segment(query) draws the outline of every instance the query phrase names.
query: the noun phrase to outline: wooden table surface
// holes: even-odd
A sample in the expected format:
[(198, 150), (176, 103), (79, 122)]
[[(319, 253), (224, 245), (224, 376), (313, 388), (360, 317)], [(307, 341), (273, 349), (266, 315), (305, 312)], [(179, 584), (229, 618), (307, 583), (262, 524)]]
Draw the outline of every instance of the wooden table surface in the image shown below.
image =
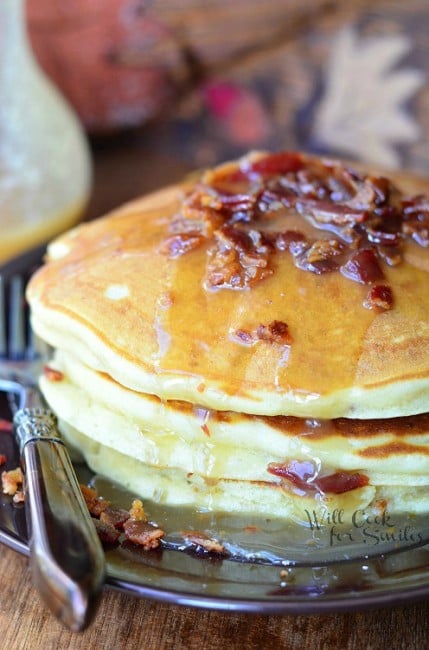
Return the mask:
[(2, 546), (0, 554), (0, 624), (1, 636), (0, 647), (9, 650), (53, 650), (78, 649), (93, 650), (101, 648), (105, 650), (162, 649), (210, 650), (220, 648), (259, 650), (266, 648), (285, 648), (289, 650), (344, 650), (348, 649), (377, 650), (424, 650), (428, 647), (429, 629), (429, 602), (390, 609), (375, 610), (362, 613), (347, 613), (318, 616), (262, 616), (226, 613), (174, 606), (139, 599), (109, 590), (104, 591), (97, 615), (90, 628), (81, 633), (70, 633), (44, 609), (32, 587), (27, 559)]
[[(429, 601), (392, 608), (372, 610), (367, 612), (304, 616), (266, 616), (226, 613), (173, 606), (136, 598), (106, 589), (103, 594), (98, 612), (90, 628), (82, 633), (74, 634), (65, 629), (45, 610), (33, 588), (27, 559), (6, 547), (0, 547), (0, 649), (15, 650), (53, 650), (69, 648), (104, 649), (139, 648), (152, 649), (177, 648), (194, 649), (235, 648), (258, 649), (262, 648), (313, 649), (397, 649), (422, 650), (428, 648), (429, 628)], [(99, 143), (95, 150), (94, 195), (87, 215), (92, 218), (128, 199), (162, 184), (179, 178), (189, 170), (187, 163), (161, 153), (154, 146), (156, 139), (152, 136), (130, 134), (117, 140)]]

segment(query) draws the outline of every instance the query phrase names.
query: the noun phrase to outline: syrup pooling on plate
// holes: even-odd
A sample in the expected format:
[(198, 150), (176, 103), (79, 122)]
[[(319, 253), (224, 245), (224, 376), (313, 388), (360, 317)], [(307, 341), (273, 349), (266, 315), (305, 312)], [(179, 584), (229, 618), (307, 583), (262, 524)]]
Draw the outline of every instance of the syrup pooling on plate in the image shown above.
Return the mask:
[[(249, 516), (199, 511), (193, 508), (164, 506), (151, 502), (145, 502), (145, 511), (151, 521), (165, 532), (165, 537), (161, 539), (159, 550), (185, 552), (195, 556), (235, 562), (276, 566), (318, 566), (393, 553), (400, 553), (425, 544), (429, 538), (429, 529), (423, 517), (417, 518), (405, 515), (396, 518), (369, 510), (359, 510), (349, 522), (344, 512), (326, 512), (325, 516), (317, 517), (314, 512), (308, 511), (305, 521), (296, 522), (254, 515)], [(101, 476), (94, 476), (91, 482), (103, 497), (112, 501), (115, 507), (126, 508), (133, 497), (130, 493)], [(195, 542), (199, 537), (215, 540), (222, 552), (208, 551)], [(142, 549), (127, 543), (120, 552), (127, 551), (128, 557), (138, 559)]]

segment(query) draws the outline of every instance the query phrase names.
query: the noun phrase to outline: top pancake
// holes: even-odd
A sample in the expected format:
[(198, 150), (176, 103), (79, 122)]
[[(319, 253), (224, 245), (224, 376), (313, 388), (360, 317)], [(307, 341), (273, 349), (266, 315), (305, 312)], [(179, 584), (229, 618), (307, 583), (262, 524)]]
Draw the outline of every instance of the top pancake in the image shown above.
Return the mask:
[[(57, 239), (49, 247), (47, 263), (33, 277), (28, 290), (35, 332), (53, 346), (73, 353), (85, 364), (106, 373), (125, 386), (166, 399), (179, 399), (217, 409), (259, 414), (330, 418), (337, 417), (372, 418), (397, 416), (429, 411), (429, 249), (406, 238), (403, 244), (402, 261), (393, 267), (381, 259), (382, 279), (365, 284), (350, 279), (337, 270), (320, 274), (298, 268), (289, 252), (274, 252), (271, 259), (272, 273), (245, 288), (207, 286), (207, 259), (212, 259), (212, 239), (207, 237), (194, 248), (175, 257), (166, 253), (166, 242), (171, 235), (171, 224), (181, 212), (184, 193), (192, 191), (191, 185), (172, 187), (129, 204), (102, 219), (82, 225)], [(278, 209), (260, 228), (271, 232), (298, 231), (311, 240), (332, 238), (332, 232), (316, 228), (297, 209)], [(362, 305), (373, 285), (390, 286), (394, 300), (391, 309), (368, 309)], [(274, 323), (286, 324), (290, 340), (269, 336), (268, 326)], [(265, 157), (261, 154), (241, 161), (239, 170)], [(232, 165), (221, 168), (220, 176), (238, 168)], [(416, 190), (408, 183), (406, 191)], [(209, 185), (213, 177), (205, 175)]]

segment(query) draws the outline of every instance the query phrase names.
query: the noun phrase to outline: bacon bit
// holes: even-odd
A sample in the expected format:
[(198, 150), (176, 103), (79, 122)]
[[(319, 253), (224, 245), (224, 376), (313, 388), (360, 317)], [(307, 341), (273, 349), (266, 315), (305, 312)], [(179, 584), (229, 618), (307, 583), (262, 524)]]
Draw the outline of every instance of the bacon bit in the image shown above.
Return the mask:
[(247, 231), (240, 229), (236, 225), (226, 224), (215, 232), (215, 242), (208, 252), (208, 258), (207, 275), (205, 283), (206, 288), (211, 289), (221, 288), (240, 289), (252, 286), (272, 274), (272, 270), (267, 263), (274, 245), (259, 231), (254, 229)]
[(46, 364), (43, 368), (43, 373), (47, 380), (53, 382), (58, 382), (63, 380), (64, 376), (62, 372), (47, 365)]
[(124, 509), (114, 508), (109, 507), (100, 514), (100, 521), (105, 524), (113, 527), (120, 530), (123, 529), (124, 523), (131, 517), (128, 511)]
[(93, 499), (95, 499), (98, 497), (97, 492), (95, 489), (83, 484), (80, 484), (79, 486), (83, 496), (86, 502), (87, 503)]
[(91, 514), (96, 517), (100, 517), (101, 513), (108, 508), (111, 504), (109, 501), (105, 500), (101, 497), (98, 497), (96, 501), (92, 503), (90, 507), (88, 508), (90, 513)]
[[(304, 234), (300, 232), (292, 231), (288, 230), (277, 234), (275, 239), (275, 243), (276, 247), (279, 251), (290, 251), (292, 245), (301, 244), (307, 244), (307, 239)], [(304, 250), (304, 246), (302, 246), (301, 250)]]
[(211, 173), (209, 177), (211, 179), (227, 183), (235, 183), (244, 181), (249, 179), (249, 177), (267, 176), (275, 174), (284, 174), (297, 171), (303, 167), (303, 158), (300, 153), (287, 151), (270, 154), (252, 162), (246, 161), (239, 166), (235, 166), (231, 165), (226, 168)]
[(373, 249), (360, 249), (350, 257), (346, 264), (341, 267), (341, 272), (348, 278), (364, 284), (370, 284), (375, 281), (383, 279), (384, 275), (378, 261), (377, 256)]
[(416, 243), (425, 248), (429, 246), (429, 201), (427, 197), (419, 195), (415, 197), (406, 197), (402, 202), (404, 213), (404, 221), (402, 225), (402, 232), (407, 236), (412, 238)]
[[(273, 257), (280, 251), (289, 251), (297, 268), (318, 274), (340, 270), (346, 278), (365, 284), (371, 284), (383, 278), (381, 262), (395, 267), (402, 261), (404, 240), (412, 240), (422, 247), (429, 247), (429, 200), (423, 196), (405, 197), (387, 178), (362, 174), (336, 161), (312, 158), (295, 152), (281, 152), (243, 161), (205, 173), (184, 200), (180, 212), (170, 225), (169, 236), (164, 243), (163, 252), (177, 258), (203, 243), (207, 244), (208, 261), (204, 285), (207, 290), (228, 289), (246, 289), (270, 276), (274, 271)], [(335, 235), (337, 239), (307, 239), (302, 233), (290, 231), (275, 232), (274, 225), (280, 211), (294, 210), (315, 228)]]
[(118, 541), (120, 536), (120, 532), (113, 526), (103, 521), (93, 517), (92, 520), (96, 529), (99, 538), (103, 545), (108, 545), (108, 546), (116, 544)]
[(285, 322), (275, 320), (267, 325), (260, 324), (256, 333), (259, 340), (290, 346), (292, 342), (292, 338), (288, 326)]
[(231, 333), (231, 338), (238, 343), (245, 345), (252, 345), (255, 341), (254, 337), (250, 331), (243, 329), (238, 329)]
[(393, 298), (392, 291), (390, 287), (385, 285), (376, 285), (370, 289), (363, 304), (365, 308), (377, 310), (382, 311), (386, 311), (391, 309), (393, 305)]
[(144, 550), (148, 551), (159, 547), (161, 538), (165, 535), (164, 531), (155, 525), (147, 522), (147, 518), (144, 510), (142, 501), (138, 499), (133, 500), (131, 508), (129, 512), (123, 509), (110, 507), (110, 502), (98, 496), (96, 490), (82, 484), (80, 487), (100, 539), (104, 545), (112, 545), (117, 544), (123, 530), (126, 539), (135, 544), (142, 546)]
[(324, 261), (336, 256), (340, 255), (344, 247), (337, 239), (331, 239), (327, 240), (321, 239), (323, 240), (318, 240), (311, 245), (306, 254), (306, 258), (309, 264), (313, 264), (317, 262)]
[(147, 551), (155, 549), (159, 547), (160, 541), (165, 534), (163, 530), (143, 520), (137, 520), (130, 518), (124, 524), (124, 531), (126, 539), (133, 543), (143, 547), (143, 549)]
[(3, 471), (1, 476), (3, 493), (13, 496), (17, 493), (19, 486), (23, 484), (23, 474), (21, 469), (22, 468), (18, 467), (14, 469), (9, 471)]
[(319, 477), (317, 467), (310, 461), (293, 460), (286, 463), (270, 463), (267, 468), (268, 472), (274, 475), (285, 479), (300, 489), (306, 491), (314, 492), (340, 494), (365, 486), (369, 484), (369, 478), (365, 475), (355, 472), (336, 472), (330, 475)]
[(13, 503), (17, 504), (20, 503), (24, 503), (25, 499), (25, 496), (23, 491), (22, 490), (18, 490), (13, 496)]
[(228, 555), (228, 553), (223, 545), (217, 540), (213, 539), (209, 537), (204, 533), (197, 531), (182, 531), (181, 534), (185, 540), (194, 545), (201, 548), (210, 553), (215, 553), (221, 555)]
[(330, 225), (343, 226), (358, 224), (367, 220), (368, 216), (366, 212), (362, 210), (354, 210), (347, 205), (339, 205), (329, 201), (305, 200), (300, 200), (296, 202), (296, 208), (301, 215), (312, 218), (314, 225), (321, 227), (328, 224)]
[(327, 493), (340, 494), (369, 485), (369, 478), (365, 475), (357, 472), (353, 473), (347, 472), (337, 472), (337, 473), (317, 479), (317, 488), (323, 493)]
[(202, 243), (203, 239), (201, 235), (188, 233), (183, 233), (181, 234), (173, 235), (166, 240), (160, 250), (163, 253), (174, 259), (198, 247)]
[(399, 246), (378, 246), (378, 252), (381, 260), (390, 266), (396, 266), (400, 264), (402, 259), (401, 251)]
[(315, 465), (310, 461), (291, 460), (291, 461), (284, 463), (277, 463), (273, 462), (268, 464), (267, 471), (274, 475), (293, 481), (293, 482), (308, 485), (308, 482), (314, 479), (317, 471)]
[(80, 484), (80, 488), (89, 512), (95, 517), (100, 517), (101, 513), (105, 510), (110, 507), (111, 503), (101, 497), (98, 497), (96, 490), (87, 486)]
[(129, 510), (130, 519), (134, 521), (138, 521), (147, 522), (147, 517), (143, 505), (142, 501), (138, 499), (132, 500), (132, 505), (130, 511)]
[(282, 321), (275, 320), (266, 325), (260, 324), (255, 331), (251, 331), (244, 329), (238, 329), (231, 333), (231, 339), (240, 344), (248, 346), (254, 344), (258, 341), (264, 341), (273, 344), (277, 344), (286, 346), (290, 346), (293, 340), (287, 324)]
[(172, 222), (170, 229), (172, 234), (185, 233), (189, 233), (200, 236), (205, 239), (212, 237), (215, 230), (221, 226), (224, 222), (223, 210), (221, 202), (216, 200), (213, 196), (207, 202), (207, 195), (214, 194), (215, 190), (207, 185), (200, 184), (196, 184), (194, 190), (187, 196), (182, 205), (181, 211)]
[(0, 417), (0, 432), (6, 432), (8, 433), (13, 431), (13, 422), (5, 419), (1, 419)]
[(292, 172), (296, 172), (302, 168), (304, 163), (303, 158), (299, 153), (293, 152), (277, 152), (264, 157), (251, 163), (244, 169), (248, 173), (258, 174), (264, 176), (278, 174), (276, 175), (285, 174)]
[(0, 454), (0, 466), (4, 465), (7, 461), (7, 458), (5, 454)]
[(322, 239), (314, 242), (311, 246), (305, 245), (302, 242), (291, 244), (290, 251), (294, 257), (295, 264), (298, 268), (318, 274), (339, 270), (345, 247), (338, 239)]
[(231, 337), (234, 341), (243, 345), (247, 345), (247, 346), (255, 344), (256, 339), (255, 335), (251, 331), (240, 328), (231, 333)]
[(397, 247), (400, 243), (400, 233), (396, 232), (397, 231), (392, 232), (377, 230), (376, 228), (368, 227), (367, 230), (367, 235), (369, 242), (374, 243), (381, 246), (388, 247), (396, 246)]

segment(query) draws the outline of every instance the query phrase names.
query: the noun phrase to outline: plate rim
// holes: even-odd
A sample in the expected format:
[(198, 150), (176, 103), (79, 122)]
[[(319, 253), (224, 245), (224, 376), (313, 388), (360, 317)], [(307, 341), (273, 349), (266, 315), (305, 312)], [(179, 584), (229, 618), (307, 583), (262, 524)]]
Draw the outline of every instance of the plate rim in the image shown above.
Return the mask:
[[(366, 592), (353, 594), (338, 593), (333, 595), (325, 595), (321, 598), (313, 597), (309, 595), (286, 600), (275, 599), (241, 598), (199, 594), (182, 589), (178, 590), (168, 588), (161, 586), (146, 585), (107, 574), (104, 587), (129, 595), (166, 604), (200, 608), (233, 613), (244, 613), (262, 615), (301, 615), (324, 614), (339, 612), (363, 611), (373, 608), (384, 608), (408, 604), (429, 598), (429, 573), (425, 584), (389, 592), (388, 588), (375, 593)], [(2, 526), (0, 521), (0, 542), (14, 551), (26, 557), (30, 556), (29, 546), (22, 538)]]

